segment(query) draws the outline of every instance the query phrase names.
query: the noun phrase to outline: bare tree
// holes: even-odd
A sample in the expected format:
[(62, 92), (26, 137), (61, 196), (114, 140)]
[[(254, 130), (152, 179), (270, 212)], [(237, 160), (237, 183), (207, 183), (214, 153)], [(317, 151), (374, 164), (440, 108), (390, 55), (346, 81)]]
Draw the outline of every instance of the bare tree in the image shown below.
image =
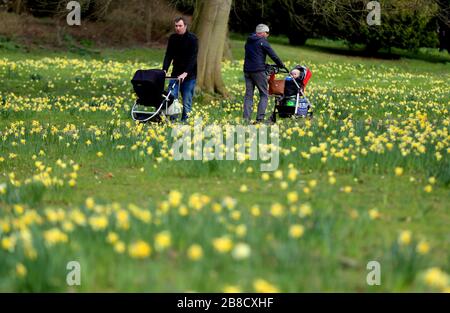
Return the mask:
[(147, 44), (152, 42), (152, 34), (154, 26), (154, 25), (157, 21), (159, 15), (160, 17), (162, 9), (163, 10), (167, 8), (163, 5), (164, 0), (144, 0), (145, 2), (145, 9), (146, 31), (146, 40)]
[(25, 6), (25, 4), (23, 0), (4, 0), (2, 3), (0, 0), (0, 8), (2, 8), (2, 6), (6, 7), (6, 9), (8, 12), (12, 12), (17, 14), (21, 14)]
[[(32, 5), (29, 9), (33, 10), (36, 12), (52, 16), (55, 22), (56, 38), (58, 45), (62, 45), (62, 36), (64, 32), (66, 18), (68, 13), (67, 8), (68, 0), (34, 0)], [(80, 4), (84, 19), (99, 20), (105, 18), (105, 17), (112, 2), (112, 0), (77, 0)]]
[(444, 50), (450, 51), (450, 0), (436, 0), (439, 7), (438, 14), (438, 25), (439, 47), (440, 52)]
[(16, 14), (20, 14), (22, 10), (23, 5), (23, 1), (21, 0), (15, 0), (14, 3), (14, 11)]
[(153, 7), (154, 9), (153, 1), (147, 1), (145, 11), (146, 9), (146, 42), (149, 43), (152, 41), (152, 37), (153, 19)]
[(95, 0), (93, 6), (93, 13), (97, 19), (104, 19), (108, 12), (108, 10), (112, 2), (112, 0)]

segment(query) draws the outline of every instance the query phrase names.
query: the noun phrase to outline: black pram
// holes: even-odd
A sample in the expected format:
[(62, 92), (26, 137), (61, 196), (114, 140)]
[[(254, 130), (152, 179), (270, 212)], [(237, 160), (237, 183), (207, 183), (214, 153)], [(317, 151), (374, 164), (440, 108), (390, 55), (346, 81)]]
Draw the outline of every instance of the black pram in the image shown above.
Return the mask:
[(174, 97), (172, 94), (176, 84), (172, 84), (172, 86), (165, 92), (165, 79), (174, 79), (173, 77), (166, 77), (164, 70), (153, 69), (149, 70), (138, 70), (131, 81), (134, 90), (138, 98), (132, 107), (131, 114), (133, 120), (143, 122), (151, 121), (152, 122), (159, 122), (163, 120), (165, 116), (169, 115), (169, 109), (174, 101)]

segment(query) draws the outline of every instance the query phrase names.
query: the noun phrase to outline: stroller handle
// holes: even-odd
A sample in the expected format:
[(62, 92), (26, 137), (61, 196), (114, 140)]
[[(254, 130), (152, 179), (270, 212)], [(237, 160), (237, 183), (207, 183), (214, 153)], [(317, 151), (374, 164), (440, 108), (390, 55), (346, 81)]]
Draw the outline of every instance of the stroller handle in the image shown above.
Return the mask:
[(266, 69), (266, 72), (268, 75), (282, 73), (289, 73), (289, 70), (285, 67), (281, 67), (277, 65), (273, 64), (267, 64), (265, 65)]

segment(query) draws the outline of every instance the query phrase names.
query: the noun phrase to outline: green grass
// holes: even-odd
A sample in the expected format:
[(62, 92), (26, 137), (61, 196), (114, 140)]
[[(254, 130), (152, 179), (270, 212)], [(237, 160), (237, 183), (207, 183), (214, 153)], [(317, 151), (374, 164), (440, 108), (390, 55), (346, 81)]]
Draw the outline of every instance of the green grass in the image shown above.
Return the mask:
[[(9, 43), (0, 49), (0, 227), (0, 291), (222, 291), (229, 285), (244, 291), (263, 291), (254, 284), (260, 278), (282, 292), (313, 291), (439, 291), (449, 287), (428, 281), (422, 276), (432, 267), (439, 267), (443, 277), (449, 273), (450, 255), (448, 248), (450, 162), (449, 151), (450, 65), (405, 58), (394, 60), (352, 57), (317, 49), (317, 41), (303, 48), (289, 47), (280, 39), (273, 48), (289, 66), (300, 63), (310, 67), (314, 74), (306, 93), (316, 108), (313, 122), (279, 120), (281, 150), (278, 171), (269, 173), (267, 181), (260, 171), (260, 161), (173, 161), (167, 154), (173, 142), (171, 125), (134, 125), (128, 115), (134, 97), (129, 79), (137, 68), (159, 68), (165, 51), (156, 49), (103, 50), (100, 54), (67, 53), (38, 50), (28, 53)], [(222, 127), (240, 122), (244, 89), (242, 73), (243, 38), (232, 40), (234, 60), (223, 63), (223, 73), (230, 95), (228, 99), (212, 98), (198, 92), (194, 100), (194, 114), (208, 124), (215, 122)], [(250, 256), (236, 260), (236, 250), (220, 253), (214, 248), (213, 239), (227, 235), (235, 247), (244, 242), (251, 248)], [(66, 286), (66, 263), (78, 259), (82, 269), (82, 285), (77, 287)], [(366, 265), (371, 259), (381, 263), (382, 286), (368, 286)], [(136, 240), (144, 240), (153, 248), (149, 257), (134, 259), (128, 249)], [(51, 246), (45, 232), (56, 227), (67, 235), (67, 240)], [(110, 232), (115, 232), (127, 248), (119, 254), (106, 239)], [(204, 257), (192, 261), (187, 254), (191, 244), (200, 244)], [(171, 244), (158, 250), (157, 235), (164, 231), (170, 232)], [(151, 221), (144, 222), (128, 204), (134, 204), (151, 214)], [(108, 224), (105, 229), (96, 230), (89, 217), (106, 217)], [(299, 239), (289, 236), (291, 225), (303, 225), (304, 233)], [(173, 190), (182, 192), (182, 203), (167, 207), (167, 201), (174, 199)], [(116, 212), (127, 212), (129, 227), (122, 227)], [(411, 231), (413, 237), (399, 245), (401, 231)], [(430, 251), (422, 254), (415, 250), (420, 242), (429, 244)], [(87, 219), (85, 224), (77, 224), (73, 212), (81, 212)], [(29, 231), (36, 258), (30, 257), (30, 243), (24, 229)], [(18, 264), (26, 266), (26, 276), (15, 271)], [(86, 204), (86, 198), (95, 198), (94, 208)], [(396, 177), (394, 168), (403, 168), (403, 174)], [(297, 200), (287, 197), (291, 191), (299, 195)], [(254, 215), (256, 205), (261, 211), (259, 216)], [(294, 168), (299, 174), (289, 178)], [(16, 243), (8, 249), (8, 239)], [(312, 214), (304, 214), (309, 206)]]

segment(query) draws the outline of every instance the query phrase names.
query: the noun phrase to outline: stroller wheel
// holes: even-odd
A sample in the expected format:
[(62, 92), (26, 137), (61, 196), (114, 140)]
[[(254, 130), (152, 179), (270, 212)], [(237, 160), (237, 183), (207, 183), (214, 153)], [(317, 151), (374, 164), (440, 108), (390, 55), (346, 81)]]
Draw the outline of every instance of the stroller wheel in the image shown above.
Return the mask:
[(270, 122), (274, 124), (276, 123), (276, 113), (272, 113), (269, 119)]

